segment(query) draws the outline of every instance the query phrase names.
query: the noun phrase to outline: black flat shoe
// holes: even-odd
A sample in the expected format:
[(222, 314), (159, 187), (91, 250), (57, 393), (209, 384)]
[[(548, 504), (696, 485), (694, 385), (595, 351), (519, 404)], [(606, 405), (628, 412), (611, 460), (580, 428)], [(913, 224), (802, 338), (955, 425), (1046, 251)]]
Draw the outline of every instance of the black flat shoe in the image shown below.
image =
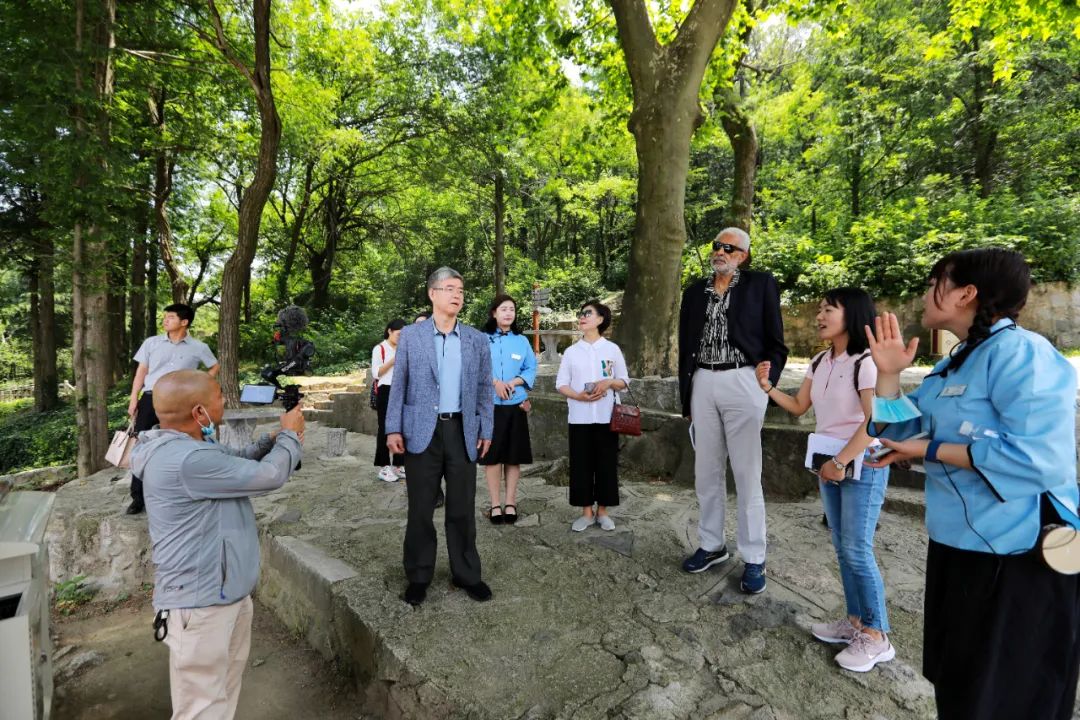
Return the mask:
[(440, 488), (436, 497), (434, 508), (438, 508), (444, 506), (445, 502), (445, 495), (441, 488)]
[(133, 502), (126, 508), (125, 513), (129, 515), (134, 515), (139, 514), (144, 512), (145, 508), (144, 503), (139, 503)]
[(463, 590), (468, 594), (471, 599), (480, 602), (489, 601), (492, 597), (492, 592), (488, 585), (481, 580), (475, 584), (469, 585), (460, 582), (455, 578), (451, 578), (451, 584), (455, 587)]
[(423, 583), (409, 583), (404, 593), (403, 598), (405, 602), (413, 606), (420, 606), (425, 600), (428, 585)]
[[(517, 522), (518, 516), (515, 505), (509, 504), (511, 505), (506, 505), (503, 511), (503, 516), (502, 524), (514, 524)], [(509, 508), (514, 508), (512, 513)]]
[[(501, 506), (492, 506), (489, 511), (489, 515), (488, 516), (491, 523), (495, 525), (499, 525), (507, 522), (506, 517), (502, 510)], [(500, 514), (495, 516), (494, 512), (496, 509), (500, 510)]]

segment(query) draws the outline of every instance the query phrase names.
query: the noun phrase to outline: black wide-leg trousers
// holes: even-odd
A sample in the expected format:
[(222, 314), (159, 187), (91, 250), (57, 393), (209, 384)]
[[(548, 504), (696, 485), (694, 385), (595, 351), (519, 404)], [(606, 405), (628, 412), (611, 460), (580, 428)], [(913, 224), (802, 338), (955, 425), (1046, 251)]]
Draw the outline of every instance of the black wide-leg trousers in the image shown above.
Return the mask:
[[(158, 419), (154, 410), (151, 391), (144, 391), (138, 400), (134, 428), (135, 433), (151, 429), (159, 423)], [(142, 506), (144, 502), (142, 480), (133, 474), (131, 484), (131, 496), (135, 505)]]
[(475, 496), (476, 490), (476, 463), (468, 458), (463, 431), (462, 418), (458, 416), (450, 419), (438, 419), (432, 441), (422, 453), (405, 453), (405, 465), (407, 478), (408, 516), (404, 544), (404, 568), (409, 583), (430, 584), (433, 578), (437, 548), (437, 538), (433, 516), (441, 480), (445, 477), (445, 530), (451, 573), (459, 584), (470, 585), (481, 581), (481, 562), (476, 546)]

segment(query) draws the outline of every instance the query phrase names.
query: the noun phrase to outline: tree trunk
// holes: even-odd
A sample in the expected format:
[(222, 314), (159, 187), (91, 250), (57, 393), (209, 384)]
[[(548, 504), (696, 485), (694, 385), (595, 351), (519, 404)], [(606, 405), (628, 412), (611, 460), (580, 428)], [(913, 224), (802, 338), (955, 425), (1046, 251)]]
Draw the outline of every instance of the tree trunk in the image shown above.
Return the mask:
[(108, 326), (110, 355), (109, 374), (112, 385), (126, 376), (127, 366), (126, 288), (128, 264), (126, 242), (122, 243), (119, 238), (114, 238), (113, 249), (109, 257), (108, 274), (109, 281), (107, 302), (108, 308)]
[(977, 183), (980, 197), (987, 198), (992, 193), (994, 184), (994, 152), (997, 140), (997, 131), (989, 121), (986, 107), (987, 95), (993, 86), (993, 77), (991, 68), (985, 65), (978, 57), (979, 47), (978, 35), (974, 33), (972, 54), (973, 90), (972, 115), (970, 121), (973, 145), (973, 173)]
[(146, 311), (144, 321), (144, 332), (147, 337), (157, 334), (158, 322), (158, 306), (159, 266), (158, 243), (148, 242), (147, 265), (146, 298)]
[[(77, 469), (80, 477), (85, 477), (105, 466), (104, 454), (108, 446), (106, 396), (109, 384), (109, 359), (107, 311), (108, 270), (106, 265), (108, 247), (96, 208), (83, 205), (73, 224), (73, 361), (76, 384), (76, 421), (78, 433)], [(112, 61), (116, 7), (115, 0), (100, 0), (100, 6), (91, 21), (94, 25), (89, 54), (84, 54), (84, 34), (87, 23), (85, 0), (75, 0), (76, 103), (73, 110), (76, 137), (85, 153), (75, 180), (76, 187), (84, 187), (92, 181), (90, 170), (106, 175), (107, 163), (104, 153), (108, 145), (110, 131), (108, 107), (114, 84)], [(84, 107), (84, 59), (88, 59), (92, 77), (95, 109)], [(91, 124), (86, 120), (92, 111), (95, 117)]]
[[(128, 347), (127, 358), (131, 357), (146, 338), (146, 317), (147, 238), (149, 231), (150, 206), (145, 202), (140, 204), (135, 234), (133, 242), (129, 284), (130, 343)], [(130, 370), (130, 360), (128, 366)]]
[(170, 279), (172, 303), (183, 303), (187, 301), (189, 285), (179, 268), (175, 255), (167, 207), (167, 203), (173, 188), (172, 182), (174, 166), (166, 141), (165, 132), (166, 128), (165, 113), (167, 97), (167, 91), (164, 87), (152, 90), (149, 102), (151, 122), (158, 135), (158, 146), (155, 153), (154, 218), (160, 255)]
[(239, 327), (242, 287), (256, 252), (262, 212), (273, 186), (276, 175), (277, 152), (281, 134), (281, 125), (272, 91), (270, 75), (270, 20), (271, 0), (253, 0), (255, 67), (250, 69), (234, 56), (221, 28), (221, 21), (214, 0), (207, 0), (215, 21), (218, 50), (251, 84), (259, 112), (261, 129), (256, 171), (251, 183), (241, 195), (238, 216), (238, 239), (236, 247), (226, 263), (222, 275), (221, 300), (219, 315), (218, 356), (221, 366), (220, 380), (227, 405), (233, 408), (239, 404), (238, 374), (239, 354)]
[(306, 162), (304, 188), (301, 203), (296, 211), (290, 233), (289, 246), (284, 261), (282, 271), (277, 280), (277, 300), (280, 305), (288, 305), (288, 283), (294, 267), (299, 243), (303, 233), (303, 228), (310, 205), (312, 188), (313, 172), (315, 164), (313, 159)]
[(758, 142), (753, 125), (741, 106), (741, 99), (733, 87), (724, 92), (721, 114), (721, 123), (730, 142), (734, 155), (734, 175), (731, 202), (726, 219), (727, 225), (738, 227), (749, 232), (751, 227), (758, 151)]
[(336, 260), (336, 250), (339, 245), (341, 232), (340, 227), (340, 202), (339, 193), (345, 191), (339, 185), (331, 183), (323, 208), (325, 243), (322, 252), (312, 252), (308, 263), (313, 288), (310, 304), (311, 308), (324, 309), (329, 306), (330, 296), (330, 286), (334, 264)]
[(495, 171), (494, 182), (494, 282), (496, 295), (505, 295), (505, 228), (504, 224), (505, 212), (505, 179), (503, 171), (500, 169)]
[(626, 291), (617, 332), (631, 375), (673, 375), (677, 367), (677, 345), (675, 337), (680, 296), (680, 264), (686, 237), (684, 206), (691, 137), (704, 118), (697, 98), (712, 54), (729, 21), (737, 0), (697, 0), (683, 21), (674, 40), (663, 46), (657, 42), (644, 0), (609, 0), (615, 16), (618, 32), (633, 90), (633, 109), (628, 126), (635, 138), (638, 165), (637, 204)]
[(35, 241), (35, 250), (30, 279), (31, 291), (31, 321), (34, 367), (33, 377), (34, 387), (34, 412), (43, 412), (59, 406), (58, 389), (57, 347), (55, 313), (54, 242), (47, 229)]
[(861, 149), (855, 148), (851, 153), (850, 159), (849, 180), (850, 210), (853, 219), (858, 218), (861, 212), (861, 189), (863, 177), (862, 159), (862, 154)]

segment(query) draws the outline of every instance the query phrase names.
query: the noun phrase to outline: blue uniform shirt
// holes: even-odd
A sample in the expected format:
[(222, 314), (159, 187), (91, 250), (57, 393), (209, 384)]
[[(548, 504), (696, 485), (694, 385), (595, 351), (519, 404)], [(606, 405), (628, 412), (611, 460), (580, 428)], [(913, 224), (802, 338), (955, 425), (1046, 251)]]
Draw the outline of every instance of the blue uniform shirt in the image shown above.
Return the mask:
[(437, 358), (439, 382), (439, 413), (461, 412), (461, 390), (462, 368), (461, 341), (459, 324), (455, 323), (454, 329), (448, 334), (441, 333), (433, 322), (434, 332), (435, 353)]
[[(1041, 529), (1040, 498), (1047, 493), (1068, 524), (1080, 528), (1076, 515), (1078, 499), (1075, 426), (1077, 375), (1073, 367), (1045, 338), (1017, 326), (1012, 320), (1002, 319), (991, 328), (991, 335), (973, 350), (960, 368), (942, 376), (949, 359), (941, 361), (909, 397), (924, 415), (918, 419), (886, 426), (878, 435), (899, 441), (921, 431), (940, 442), (968, 444), (973, 470), (926, 461), (926, 523), (931, 540), (963, 550), (1004, 554), (1023, 552), (1034, 547)], [(870, 422), (870, 433), (875, 435), (875, 424)]]
[(527, 338), (519, 334), (497, 331), (489, 335), (492, 364), (493, 378), (504, 382), (508, 382), (519, 376), (524, 382), (524, 386), (516, 386), (510, 398), (505, 401), (495, 394), (494, 404), (499, 405), (518, 405), (527, 398), (527, 391), (532, 389), (535, 382), (537, 363), (531, 346)]

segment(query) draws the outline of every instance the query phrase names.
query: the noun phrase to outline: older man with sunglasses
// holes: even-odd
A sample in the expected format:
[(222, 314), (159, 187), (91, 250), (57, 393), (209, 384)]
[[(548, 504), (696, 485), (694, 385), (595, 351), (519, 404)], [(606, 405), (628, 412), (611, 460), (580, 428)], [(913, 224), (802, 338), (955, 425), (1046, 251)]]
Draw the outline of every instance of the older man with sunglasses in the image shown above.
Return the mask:
[(740, 586), (743, 592), (754, 594), (765, 591), (766, 515), (761, 480), (762, 459), (761, 432), (768, 399), (755, 381), (754, 366), (761, 361), (771, 362), (770, 381), (776, 384), (787, 358), (777, 281), (770, 273), (739, 269), (750, 260), (750, 236), (738, 227), (723, 228), (712, 243), (711, 274), (691, 284), (683, 293), (679, 329), (679, 378), (683, 415), (691, 420), (691, 430), (695, 443), (695, 484), (700, 506), (699, 549), (682, 563), (684, 572), (699, 573), (730, 558), (725, 543), (726, 464), (730, 456), (737, 492), (737, 548), (745, 564)]

